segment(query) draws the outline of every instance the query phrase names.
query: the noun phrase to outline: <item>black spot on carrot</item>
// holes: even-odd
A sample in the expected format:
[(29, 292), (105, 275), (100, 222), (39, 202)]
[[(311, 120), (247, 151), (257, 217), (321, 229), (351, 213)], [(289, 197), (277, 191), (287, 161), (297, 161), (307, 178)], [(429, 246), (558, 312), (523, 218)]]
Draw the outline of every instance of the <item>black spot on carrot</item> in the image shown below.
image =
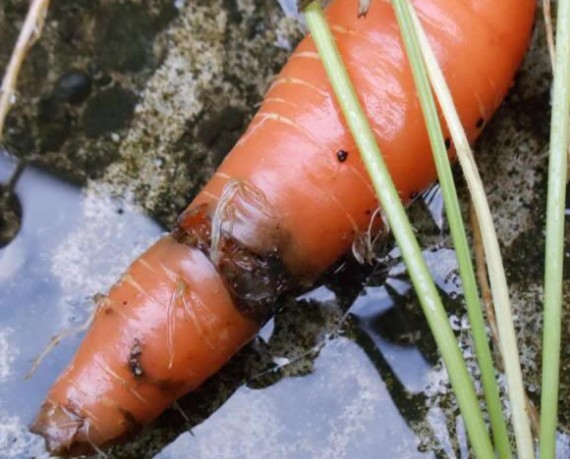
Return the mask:
[(484, 123), (484, 119), (483, 118), (479, 118), (476, 123), (476, 128), (480, 128), (482, 127)]
[(144, 376), (144, 371), (141, 364), (140, 360), (142, 353), (142, 349), (140, 341), (136, 338), (129, 354), (128, 365), (131, 372), (135, 378), (140, 378)]
[(445, 137), (445, 146), (448, 151), (451, 147), (451, 140), (448, 136), (446, 139)]
[(128, 304), (126, 300), (122, 302), (122, 305), (125, 306)]
[(365, 214), (369, 216), (370, 214), (371, 216), (372, 211), (369, 209), (368, 208), (365, 212)]
[(340, 150), (336, 153), (338, 161), (341, 162), (341, 163), (346, 161), (349, 153), (345, 150)]

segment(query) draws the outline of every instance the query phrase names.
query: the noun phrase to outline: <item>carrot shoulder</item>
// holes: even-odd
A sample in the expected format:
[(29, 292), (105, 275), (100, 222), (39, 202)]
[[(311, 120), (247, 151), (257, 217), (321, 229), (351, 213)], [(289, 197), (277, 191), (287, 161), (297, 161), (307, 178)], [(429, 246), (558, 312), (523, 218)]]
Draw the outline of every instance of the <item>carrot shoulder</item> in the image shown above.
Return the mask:
[[(175, 229), (134, 261), (97, 310), (96, 319), (70, 365), (52, 387), (31, 430), (45, 436), (50, 452), (74, 456), (117, 442), (157, 416), (178, 397), (195, 388), (215, 372), (252, 337), (271, 313), (279, 297), (299, 293), (350, 248), (358, 233), (365, 231), (378, 204), (310, 37), (304, 40), (268, 91), (264, 102), (244, 135), (203, 190), (181, 216)], [(405, 202), (435, 179), (435, 171), (420, 109), (392, 9), (388, 2), (373, 2), (367, 16), (358, 18), (357, 0), (334, 0), (327, 11), (328, 19), (370, 120), (400, 195)], [(416, 6), (444, 71), (470, 139), (474, 139), (502, 101), (525, 52), (534, 14), (535, 0), (480, 0), (476, 1), (416, 0)]]

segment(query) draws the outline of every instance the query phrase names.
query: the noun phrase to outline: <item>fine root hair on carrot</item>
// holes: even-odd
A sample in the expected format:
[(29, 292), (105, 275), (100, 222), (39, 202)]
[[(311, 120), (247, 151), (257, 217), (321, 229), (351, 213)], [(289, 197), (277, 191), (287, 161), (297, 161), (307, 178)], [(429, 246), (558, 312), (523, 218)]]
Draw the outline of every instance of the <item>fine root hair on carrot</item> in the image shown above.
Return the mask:
[(216, 207), (212, 220), (211, 247), (210, 246), (211, 260), (216, 266), (219, 262), (220, 248), (224, 235), (232, 236), (234, 232), (234, 228), (237, 222), (242, 220), (246, 221), (254, 215), (256, 219), (260, 218), (271, 222), (274, 218), (271, 208), (263, 192), (249, 182), (241, 180), (231, 179), (224, 186), (222, 193)]
[(17, 80), (23, 63), (30, 49), (37, 41), (41, 35), (50, 1), (48, 0), (32, 0), (25, 19), (5, 72), (0, 89), (0, 140), (2, 137), (3, 130), (6, 117), (10, 109), (15, 102), (16, 98), (16, 94)]
[(168, 370), (170, 371), (173, 365), (175, 353), (174, 338), (174, 332), (176, 316), (176, 309), (178, 304), (183, 304), (186, 285), (184, 281), (179, 277), (176, 282), (167, 307), (167, 330), (166, 334), (168, 359), (169, 359)]
[(223, 232), (231, 234), (233, 231), (233, 225), (235, 221), (235, 210), (233, 203), (239, 191), (240, 183), (236, 180), (231, 179), (224, 187), (212, 219), (211, 245), (210, 250), (211, 261), (216, 265), (219, 263), (219, 250)]
[[(185, 422), (185, 423), (189, 425), (190, 423), (190, 419), (186, 413), (182, 408), (179, 402), (175, 400), (172, 404), (172, 408), (177, 412), (178, 412)], [(189, 428), (187, 431), (193, 436), (194, 436), (193, 430)]]
[(30, 369), (24, 377), (25, 381), (31, 378), (37, 370), (45, 358), (52, 352), (55, 347), (61, 343), (61, 341), (68, 337), (82, 333), (88, 330), (95, 318), (101, 304), (105, 301), (104, 296), (100, 297), (95, 297), (95, 306), (84, 323), (76, 327), (70, 328), (59, 333), (51, 338), (48, 344), (44, 349), (34, 360)]
[[(353, 256), (359, 264), (363, 265), (367, 264), (371, 265), (377, 258), (376, 256), (378, 243), (387, 238), (390, 232), (389, 222), (379, 206), (372, 214), (366, 231), (357, 234), (352, 244), (351, 249)], [(379, 231), (375, 231), (374, 227), (378, 218), (380, 220), (381, 228)]]
[(359, 0), (358, 13), (359, 16), (365, 16), (367, 13), (370, 7), (371, 0)]

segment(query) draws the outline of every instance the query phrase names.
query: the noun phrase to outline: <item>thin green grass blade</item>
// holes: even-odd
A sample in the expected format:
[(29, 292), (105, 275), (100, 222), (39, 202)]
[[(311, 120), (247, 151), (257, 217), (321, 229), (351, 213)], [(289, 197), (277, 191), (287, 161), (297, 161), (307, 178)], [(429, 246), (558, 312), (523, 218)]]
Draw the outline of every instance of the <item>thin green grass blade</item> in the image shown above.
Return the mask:
[[(477, 359), (479, 364), (485, 397), (493, 434), (495, 446), (500, 457), (512, 457), (507, 428), (502, 409), (502, 405), (484, 320), (468, 241), (453, 178), (452, 171), (436, 106), (422, 54), (421, 41), (428, 46), (427, 37), (420, 35), (419, 22), (414, 22), (413, 17), (414, 12), (408, 0), (393, 0), (397, 18), (401, 29), (419, 96), (443, 193), (446, 212), (458, 261), (464, 292), (468, 314), (471, 325)], [(453, 113), (457, 113), (453, 107)]]
[(494, 457), (493, 448), (483, 418), (475, 391), (464, 361), (436, 288), (426, 265), (401, 201), (384, 162), (372, 131), (339, 53), (321, 8), (317, 2), (311, 2), (304, 11), (308, 25), (348, 125), (353, 135), (369, 174), (383, 210), (391, 227), (396, 229), (394, 236), (399, 246), (418, 297), (445, 364), (463, 416), (468, 434), (476, 456), (481, 459), (488, 459)]
[[(472, 198), (477, 216), (481, 226), (485, 228), (482, 236), (493, 287), (493, 294), (499, 320), (499, 332), (501, 336), (503, 358), (507, 365), (507, 370), (511, 376), (509, 388), (512, 408), (516, 426), (514, 433), (519, 432), (517, 445), (521, 457), (534, 457), (532, 440), (526, 408), (526, 401), (520, 368), (516, 338), (512, 322), (512, 317), (507, 285), (498, 242), (490, 210), (480, 176), (467, 138), (443, 75), (415, 12), (411, 10), (413, 19), (420, 36), (420, 43), (430, 78), (452, 136), (460, 163), (462, 167)], [(489, 407), (493, 405), (488, 401)]]
[(562, 287), (563, 275), (565, 207), (565, 195), (567, 175), (567, 155), (569, 140), (570, 82), (570, 0), (559, 0), (558, 5), (556, 43), (556, 56), (554, 69), (553, 100), (551, 123), (550, 150), (548, 181), (545, 264), (545, 273), (542, 380), (540, 445), (540, 459), (554, 459), (556, 452), (556, 437), (558, 409), (561, 333)]

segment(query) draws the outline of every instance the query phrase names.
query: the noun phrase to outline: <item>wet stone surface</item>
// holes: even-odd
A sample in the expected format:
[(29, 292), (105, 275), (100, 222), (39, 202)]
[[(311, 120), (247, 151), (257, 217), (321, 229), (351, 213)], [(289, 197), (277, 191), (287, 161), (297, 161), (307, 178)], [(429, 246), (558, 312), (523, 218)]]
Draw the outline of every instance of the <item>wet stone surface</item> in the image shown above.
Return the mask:
[[(301, 32), (295, 22), (284, 17), (277, 3), (257, 1), (211, 1), (175, 2), (171, 0), (120, 2), (115, 1), (81, 2), (53, 6), (41, 42), (35, 47), (24, 67), (19, 88), (18, 103), (7, 120), (5, 147), (14, 155), (80, 185), (86, 185), (90, 179), (108, 184), (111, 191), (118, 195), (131, 194), (149, 214), (170, 225), (176, 215), (201, 185), (239, 137), (272, 76), (281, 67)], [(6, 63), (28, 2), (8, 2), (2, 6), (3, 27), (0, 39), (0, 68)]]
[[(284, 16), (277, 2), (254, 0), (102, 0), (53, 3), (42, 39), (32, 52), (22, 74), (17, 103), (8, 120), (4, 149), (28, 164), (9, 197), (0, 202), (0, 449), (6, 458), (47, 457), (40, 439), (26, 431), (48, 388), (69, 359), (81, 337), (67, 338), (46, 360), (31, 380), (22, 381), (32, 361), (54, 334), (84, 321), (93, 306), (93, 297), (110, 286), (133, 257), (162, 233), (211, 173), (243, 131), (272, 76), (280, 68), (300, 34), (298, 23)], [(323, 279), (323, 286), (284, 307), (253, 341), (201, 388), (181, 400), (132, 443), (111, 450), (111, 458), (247, 458), (374, 457), (423, 458), (468, 457), (464, 429), (444, 370), (396, 249), (387, 244), (374, 267), (359, 267), (353, 260)], [(540, 23), (533, 46), (512, 92), (477, 144), (478, 159), (498, 228), (509, 277), (527, 387), (533, 401), (539, 401), (539, 388), (545, 179), (549, 116), (550, 70)], [(441, 209), (441, 198), (435, 189), (416, 202), (410, 211), (429, 265), (446, 302), (452, 324), (473, 373), (477, 374), (456, 264)], [(4, 67), (29, 2), (22, 0), (5, 0), (0, 6), (0, 70)], [(570, 353), (563, 354), (560, 434), (561, 457), (568, 457), (570, 421)], [(0, 152), (0, 179), (5, 191), (18, 162)], [(565, 317), (570, 313), (570, 287), (565, 280)], [(564, 327), (564, 343), (570, 339), (570, 331)]]

